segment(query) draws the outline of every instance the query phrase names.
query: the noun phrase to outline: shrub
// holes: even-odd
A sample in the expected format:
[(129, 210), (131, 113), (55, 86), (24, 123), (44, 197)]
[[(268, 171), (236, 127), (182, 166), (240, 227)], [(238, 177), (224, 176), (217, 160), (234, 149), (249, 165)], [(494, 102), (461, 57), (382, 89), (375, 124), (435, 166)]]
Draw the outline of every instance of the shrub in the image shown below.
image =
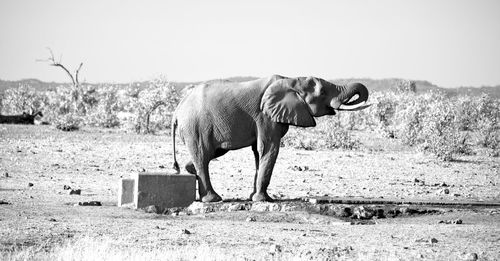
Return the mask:
[(133, 113), (136, 115), (134, 127), (137, 133), (147, 133), (151, 131), (162, 130), (170, 127), (172, 114), (180, 99), (179, 93), (177, 91), (174, 86), (163, 78), (159, 78), (150, 82), (148, 87), (142, 91), (138, 93), (137, 97), (133, 102), (134, 106)]
[(309, 150), (314, 150), (319, 148), (318, 139), (311, 137), (312, 133), (305, 131), (305, 129), (300, 129), (296, 127), (290, 127), (288, 132), (281, 140), (281, 147), (291, 147), (296, 149)]
[(53, 123), (54, 127), (63, 131), (74, 131), (79, 129), (82, 121), (81, 118), (76, 115), (72, 113), (68, 113), (56, 118)]
[(328, 118), (325, 117), (317, 119), (317, 126), (314, 128), (310, 128), (290, 127), (288, 134), (282, 139), (282, 146), (289, 146), (298, 149), (310, 150), (319, 149), (343, 149), (350, 150), (358, 148), (360, 144), (359, 140), (355, 139), (346, 128), (342, 126), (341, 121), (338, 117), (330, 117)]
[(46, 103), (46, 97), (41, 93), (36, 92), (34, 88), (26, 85), (22, 85), (16, 88), (7, 89), (3, 95), (1, 106), (0, 114), (22, 114), (23, 112), (34, 113), (37, 111), (42, 111)]
[(384, 136), (393, 137), (400, 139), (402, 143), (411, 146), (415, 146), (420, 149), (431, 152), (443, 160), (451, 160), (455, 154), (467, 154), (471, 152), (469, 145), (466, 141), (469, 137), (468, 133), (462, 130), (472, 128), (470, 123), (475, 117), (468, 115), (460, 115), (460, 109), (463, 109), (463, 113), (470, 113), (472, 106), (465, 109), (459, 104), (472, 103), (469, 98), (460, 98), (461, 100), (447, 98), (443, 93), (433, 92), (417, 95), (411, 91), (400, 91), (374, 95), (375, 104), (369, 110), (372, 114), (372, 122), (377, 130), (384, 134)]
[(403, 80), (399, 80), (396, 84), (396, 91), (400, 93), (416, 93), (416, 85), (415, 81), (405, 80), (407, 79), (401, 79)]
[(441, 101), (430, 103), (426, 114), (424, 116), (421, 133), (422, 145), (421, 145), (423, 149), (431, 151), (438, 157), (447, 161), (453, 159), (453, 155), (463, 153), (468, 151), (467, 145), (466, 143), (467, 135), (460, 132), (456, 114), (456, 107), (452, 106), (449, 102)]
[[(85, 116), (91, 111), (93, 107), (97, 105), (99, 99), (96, 88), (95, 86), (81, 85), (77, 87), (73, 86), (63, 86), (61, 85), (52, 90), (45, 92), (46, 101), (46, 111), (45, 115), (47, 120), (53, 123), (58, 122), (65, 121), (66, 118), (80, 118), (81, 123), (85, 124)], [(72, 114), (72, 117), (65, 117), (66, 114)], [(62, 117), (64, 119), (58, 119)]]
[[(354, 149), (359, 148), (359, 140), (355, 139), (350, 134), (349, 130), (354, 128), (356, 118), (352, 116), (349, 116), (355, 114), (347, 112), (348, 113), (341, 113), (347, 115), (346, 118), (350, 121), (342, 121), (342, 118), (338, 117), (325, 117), (318, 121), (317, 132), (318, 130), (317, 136), (322, 138), (321, 147), (329, 149), (346, 149), (350, 150)], [(343, 124), (347, 124), (347, 126)]]
[(100, 127), (110, 128), (119, 126), (120, 124), (119, 120), (117, 115), (119, 106), (118, 101), (117, 91), (116, 87), (110, 86), (103, 86), (97, 90), (96, 94), (93, 98), (97, 100), (96, 105), (88, 109), (87, 114), (84, 118), (85, 125)]
[[(366, 109), (367, 113), (370, 116), (364, 121), (371, 129), (377, 131), (386, 137), (394, 138), (394, 131), (392, 127), (394, 124), (394, 119), (398, 105), (397, 97), (398, 97), (395, 93), (391, 92), (382, 93), (376, 92), (370, 95), (370, 100), (373, 105)], [(360, 122), (363, 122), (361, 119)]]

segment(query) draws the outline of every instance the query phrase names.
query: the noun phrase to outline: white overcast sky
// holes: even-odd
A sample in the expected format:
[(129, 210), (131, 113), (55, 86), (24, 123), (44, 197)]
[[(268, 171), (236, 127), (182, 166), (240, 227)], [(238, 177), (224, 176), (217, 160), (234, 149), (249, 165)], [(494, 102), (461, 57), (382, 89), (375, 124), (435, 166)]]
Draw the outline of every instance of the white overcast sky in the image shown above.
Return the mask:
[(58, 58), (62, 54), (62, 63), (75, 70), (80, 61), (85, 62), (81, 74), (88, 82), (124, 82), (149, 79), (162, 75), (173, 81), (195, 81), (234, 76), (264, 76), (275, 74), (290, 76), (316, 76), (328, 79), (357, 77), (384, 78), (395, 77), (430, 81), (443, 87), (494, 85), (500, 84), (500, 0), (411, 0), (287, 1), (256, 0), (248, 1), (229, 0), (195, 1), (164, 1), (87, 0), (83, 1), (55, 0), (1, 0), (0, 8), (0, 79), (13, 80), (36, 78), (46, 81), (67, 81), (66, 75), (59, 69), (34, 60), (48, 57), (47, 47), (51, 47)]

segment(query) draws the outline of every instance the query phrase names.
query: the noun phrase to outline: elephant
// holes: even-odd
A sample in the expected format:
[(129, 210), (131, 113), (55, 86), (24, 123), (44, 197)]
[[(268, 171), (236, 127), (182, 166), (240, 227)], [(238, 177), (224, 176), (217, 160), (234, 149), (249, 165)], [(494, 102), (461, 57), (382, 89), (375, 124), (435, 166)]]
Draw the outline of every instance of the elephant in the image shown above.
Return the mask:
[[(278, 75), (240, 83), (223, 81), (200, 84), (192, 88), (180, 102), (173, 114), (172, 120), (173, 166), (176, 172), (180, 172), (175, 150), (175, 137), (177, 129), (192, 159), (185, 167), (188, 172), (197, 175), (199, 196), (202, 202), (214, 202), (223, 200), (213, 189), (209, 174), (209, 162), (229, 151), (251, 146), (254, 155), (256, 171), (254, 179), (253, 191), (250, 196), (251, 201), (273, 201), (267, 191), (280, 147), (280, 140), (287, 132), (290, 125), (302, 127), (314, 127), (316, 123), (314, 117), (333, 115), (342, 110), (349, 111), (360, 110), (367, 107), (368, 91), (362, 83), (352, 83), (345, 86), (337, 85), (320, 78), (310, 77), (290, 78)], [(342, 105), (353, 106), (341, 109)]]

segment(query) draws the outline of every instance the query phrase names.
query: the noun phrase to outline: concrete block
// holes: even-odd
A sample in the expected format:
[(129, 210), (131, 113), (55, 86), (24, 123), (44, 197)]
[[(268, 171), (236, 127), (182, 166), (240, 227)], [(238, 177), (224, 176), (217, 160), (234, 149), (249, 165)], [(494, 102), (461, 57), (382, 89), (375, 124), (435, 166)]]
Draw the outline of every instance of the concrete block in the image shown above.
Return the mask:
[(133, 177), (135, 181), (134, 184), (134, 208), (141, 208), (153, 205), (163, 208), (180, 207), (187, 207), (195, 200), (196, 176), (191, 174), (178, 174), (141, 172), (135, 174)]
[(132, 204), (134, 201), (134, 179), (120, 179), (119, 181), (118, 196), (118, 206), (120, 207), (128, 204)]

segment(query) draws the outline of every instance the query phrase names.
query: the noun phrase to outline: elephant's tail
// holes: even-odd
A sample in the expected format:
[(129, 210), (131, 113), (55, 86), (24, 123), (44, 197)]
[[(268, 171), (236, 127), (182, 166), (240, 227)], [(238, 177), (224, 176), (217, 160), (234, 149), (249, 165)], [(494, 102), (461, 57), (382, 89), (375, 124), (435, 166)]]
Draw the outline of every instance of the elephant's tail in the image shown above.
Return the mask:
[(174, 116), (172, 120), (171, 130), (173, 149), (173, 159), (174, 157), (173, 169), (178, 173), (180, 173), (180, 168), (176, 158), (176, 145), (175, 138), (177, 126), (178, 124), (177, 119), (174, 114)]

